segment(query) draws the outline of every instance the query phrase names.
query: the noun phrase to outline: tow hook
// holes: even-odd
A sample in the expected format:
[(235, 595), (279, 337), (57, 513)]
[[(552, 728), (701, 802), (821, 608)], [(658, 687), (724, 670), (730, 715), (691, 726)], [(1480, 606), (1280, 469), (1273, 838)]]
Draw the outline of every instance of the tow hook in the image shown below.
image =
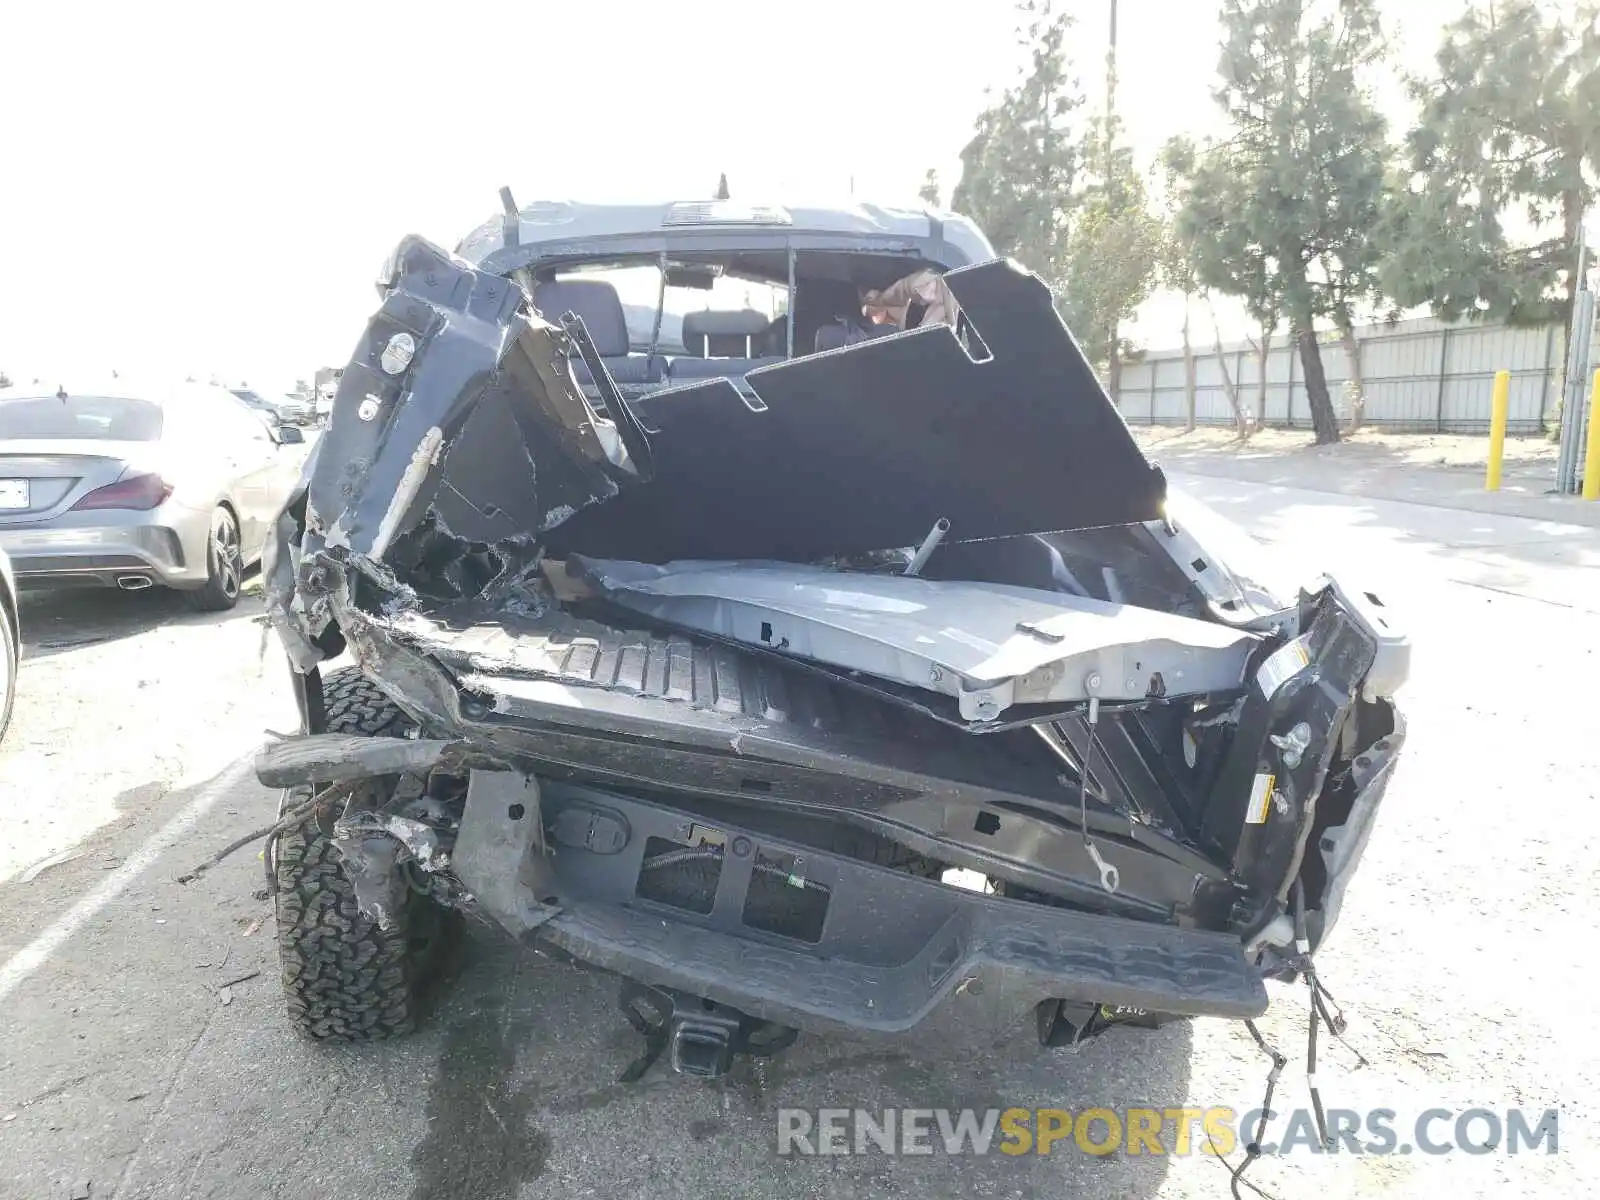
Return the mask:
[(798, 1030), (749, 1016), (736, 1009), (685, 993), (626, 981), (622, 986), (620, 1004), (629, 1022), (646, 1040), (645, 1052), (622, 1074), (621, 1082), (634, 1082), (645, 1074), (665, 1050), (674, 1072), (713, 1080), (727, 1074), (737, 1056), (768, 1057), (793, 1044), (798, 1035)]

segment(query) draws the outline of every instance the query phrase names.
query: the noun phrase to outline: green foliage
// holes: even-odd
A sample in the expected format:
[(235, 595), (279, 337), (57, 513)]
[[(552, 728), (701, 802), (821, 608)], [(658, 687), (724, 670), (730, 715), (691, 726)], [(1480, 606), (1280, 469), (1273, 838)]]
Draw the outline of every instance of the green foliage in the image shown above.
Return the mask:
[(925, 174), (924, 180), (918, 192), (919, 199), (936, 208), (942, 207), (940, 186), (937, 171), (930, 167)]
[(1080, 150), (1070, 120), (1083, 102), (1079, 84), (1071, 75), (1065, 49), (1072, 16), (1056, 10), (1051, 0), (1030, 0), (1018, 8), (1025, 22), (1019, 33), (1030, 63), (1021, 77), (977, 117), (973, 136), (961, 153), (962, 177), (952, 196), (952, 207), (979, 223), (1000, 255), (1012, 256), (1047, 280), (1058, 280), (1064, 256)]
[(1151, 212), (1147, 186), (1134, 167), (1130, 150), (1116, 146), (1104, 133), (1104, 119), (1090, 123), (1081, 157), (1087, 168), (1087, 183), (1075, 199), (1056, 286), (1059, 306), (1069, 326), (1098, 363), (1109, 364), (1113, 356), (1130, 352), (1117, 333), (1120, 324), (1131, 319), (1139, 305), (1153, 292), (1163, 254), (1164, 231), (1161, 221)]
[(1017, 81), (978, 116), (973, 137), (962, 152), (963, 173), (951, 204), (982, 227), (999, 253), (1015, 258), (1047, 281), (1069, 326), (1096, 365), (1109, 371), (1115, 391), (1116, 361), (1125, 348), (1118, 331), (1154, 289), (1162, 246), (1161, 222), (1150, 211), (1148, 191), (1126, 148), (1115, 146), (1116, 121), (1109, 113), (1079, 124), (1074, 118), (1084, 102), (1065, 50), (1072, 19), (1047, 0), (1032, 0), (1019, 6), (1028, 64)]
[(1319, 442), (1338, 439), (1313, 329), (1318, 318), (1331, 317), (1344, 328), (1356, 309), (1376, 301), (1381, 247), (1378, 237), (1389, 153), (1384, 122), (1368, 94), (1365, 75), (1382, 60), (1384, 49), (1375, 0), (1223, 0), (1224, 38), (1215, 97), (1231, 123), (1227, 138), (1198, 149), (1180, 140), (1168, 145), (1166, 167), (1185, 187), (1175, 236), (1190, 248), (1195, 278), (1201, 287), (1241, 298), (1253, 317), (1267, 328), (1282, 315), (1300, 334), (1308, 396)]
[(1166, 206), (1162, 223), (1162, 236), (1157, 258), (1157, 276), (1161, 285), (1189, 297), (1200, 291), (1195, 259), (1200, 250), (1192, 230), (1180, 227), (1179, 219), (1187, 194), (1188, 182), (1194, 171), (1195, 149), (1189, 139), (1175, 138), (1163, 150), (1159, 160)]
[[(1600, 36), (1594, 4), (1586, 4), (1566, 20), (1542, 0), (1499, 0), (1472, 8), (1447, 29), (1435, 57), (1435, 76), (1411, 85), (1422, 115), (1408, 138), (1409, 171), (1397, 172), (1384, 228), (1389, 256), (1382, 279), (1399, 307), (1426, 304), (1447, 320), (1479, 315), (1514, 321), (1543, 321), (1568, 312), (1575, 287), (1574, 246), (1583, 212), (1594, 202), (1600, 161)], [(1507, 228), (1507, 216), (1533, 227), (1534, 240), (1519, 242)], [(1568, 274), (1564, 297), (1558, 288), (1561, 272)]]

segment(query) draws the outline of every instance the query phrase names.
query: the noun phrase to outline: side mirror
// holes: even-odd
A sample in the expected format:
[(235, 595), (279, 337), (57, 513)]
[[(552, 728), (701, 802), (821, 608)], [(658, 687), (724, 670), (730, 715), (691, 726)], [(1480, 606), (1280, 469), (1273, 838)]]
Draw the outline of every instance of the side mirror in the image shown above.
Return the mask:
[(303, 444), (305, 440), (303, 432), (299, 427), (291, 425), (278, 426), (275, 432), (277, 442), (281, 445), (296, 445)]

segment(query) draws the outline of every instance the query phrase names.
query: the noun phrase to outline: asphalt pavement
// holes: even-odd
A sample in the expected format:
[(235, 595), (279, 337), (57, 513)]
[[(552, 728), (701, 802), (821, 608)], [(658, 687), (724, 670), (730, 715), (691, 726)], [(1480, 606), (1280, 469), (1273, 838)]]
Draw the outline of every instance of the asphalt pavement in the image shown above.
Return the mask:
[[(17, 723), (0, 754), (6, 830), (0, 854), (0, 1197), (342, 1198), (1024, 1196), (1227, 1197), (1227, 1170), (1210, 1155), (1084, 1154), (1062, 1142), (1051, 1155), (779, 1157), (779, 1107), (957, 1108), (1256, 1105), (1268, 1064), (1238, 1025), (1182, 1022), (1152, 1033), (1118, 1029), (1075, 1050), (1040, 1051), (1028, 1028), (997, 1044), (804, 1038), (788, 1053), (707, 1084), (656, 1069), (634, 1085), (616, 1081), (642, 1047), (617, 1010), (614, 980), (519, 953), (492, 930), (472, 931), (421, 1032), (406, 1040), (359, 1048), (314, 1046), (292, 1033), (282, 1014), (261, 860), (245, 851), (186, 887), (175, 878), (219, 846), (272, 818), (276, 798), (252, 782), (245, 762), (269, 731), (294, 722), (281, 656), (263, 641), (256, 600), (221, 618), (188, 615), (164, 597), (138, 594), (30, 601)], [(1558, 1154), (1300, 1155), (1258, 1163), (1248, 1177), (1274, 1196), (1592, 1196), (1600, 1182), (1594, 1122), (1600, 1058), (1589, 952), (1600, 892), (1596, 813), (1600, 746), (1588, 693), (1600, 660), (1600, 530), (1552, 517), (1520, 517), (1229, 478), (1188, 474), (1176, 481), (1268, 540), (1284, 563), (1355, 571), (1412, 629), (1416, 654), (1403, 701), (1410, 741), (1340, 926), (1319, 961), (1350, 1018), (1350, 1050), (1325, 1042), (1317, 1077), (1326, 1101), (1345, 1108), (1561, 1110)], [(1277, 987), (1262, 1031), (1290, 1057), (1277, 1103), (1304, 1106), (1305, 989)]]

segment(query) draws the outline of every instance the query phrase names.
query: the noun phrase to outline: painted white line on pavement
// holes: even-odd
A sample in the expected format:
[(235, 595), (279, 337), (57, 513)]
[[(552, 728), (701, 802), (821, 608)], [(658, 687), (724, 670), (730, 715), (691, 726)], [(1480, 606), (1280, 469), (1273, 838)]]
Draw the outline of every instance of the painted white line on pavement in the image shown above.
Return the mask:
[(203, 815), (249, 774), (253, 757), (247, 756), (230, 765), (96, 887), (31, 942), (0, 966), (0, 1003), (4, 1000), (46, 961), (64, 943), (119, 895), (165, 851), (194, 826)]

